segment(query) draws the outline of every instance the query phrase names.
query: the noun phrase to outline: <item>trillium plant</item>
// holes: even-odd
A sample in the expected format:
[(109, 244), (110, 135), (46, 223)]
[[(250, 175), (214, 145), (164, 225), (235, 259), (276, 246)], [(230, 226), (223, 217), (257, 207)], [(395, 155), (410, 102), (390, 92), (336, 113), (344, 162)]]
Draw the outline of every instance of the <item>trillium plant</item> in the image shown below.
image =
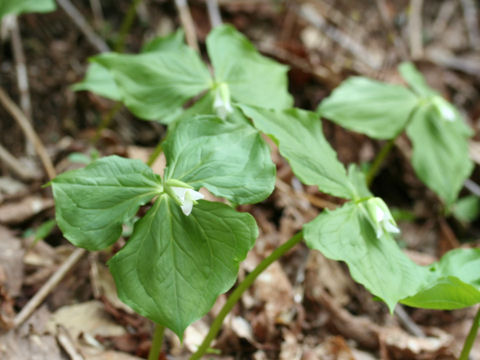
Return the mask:
[[(250, 214), (237, 211), (236, 205), (257, 203), (267, 198), (274, 190), (276, 173), (264, 135), (272, 139), (302, 184), (317, 186), (320, 191), (344, 200), (337, 209), (324, 211), (262, 262), (231, 294), (193, 359), (198, 359), (207, 351), (225, 317), (243, 293), (266, 267), (302, 240), (312, 249), (320, 251), (325, 257), (347, 263), (353, 278), (386, 303), (391, 312), (398, 302), (415, 307), (435, 309), (459, 309), (480, 303), (480, 249), (458, 249), (449, 252), (433, 265), (420, 266), (411, 261), (399, 247), (395, 238), (400, 231), (386, 203), (371, 193), (367, 185), (380, 165), (377, 157), (367, 177), (354, 165), (344, 167), (322, 133), (321, 116), (349, 129), (391, 142), (405, 130), (413, 145), (412, 164), (419, 178), (436, 193), (447, 209), (455, 202), (463, 183), (473, 169), (467, 153), (467, 140), (472, 133), (456, 109), (439, 94), (427, 86), (421, 74), (409, 63), (401, 64), (400, 71), (410, 88), (387, 84), (360, 77), (349, 78), (321, 103), (316, 113), (295, 108), (287, 88), (287, 68), (259, 54), (251, 43), (231, 26), (225, 25), (213, 29), (206, 41), (212, 73), (197, 53), (185, 45), (182, 31), (150, 41), (138, 55), (110, 53), (93, 57), (84, 81), (75, 85), (75, 90), (88, 90), (122, 103), (139, 118), (168, 124), (168, 135), (161, 145), (167, 162), (162, 176), (140, 161), (111, 156), (94, 161), (85, 168), (64, 173), (52, 181), (57, 221), (66, 238), (75, 245), (91, 250), (102, 250), (114, 244), (122, 235), (122, 225), (141, 214), (126, 245), (112, 257), (108, 264), (115, 280), (120, 299), (140, 314), (156, 322), (158, 331), (167, 326), (181, 338), (187, 326), (207, 313), (219, 295), (229, 290), (235, 284), (239, 264), (253, 246), (258, 234), (256, 222)], [(462, 359), (469, 355), (468, 340)], [(154, 343), (162, 340), (155, 335)]]

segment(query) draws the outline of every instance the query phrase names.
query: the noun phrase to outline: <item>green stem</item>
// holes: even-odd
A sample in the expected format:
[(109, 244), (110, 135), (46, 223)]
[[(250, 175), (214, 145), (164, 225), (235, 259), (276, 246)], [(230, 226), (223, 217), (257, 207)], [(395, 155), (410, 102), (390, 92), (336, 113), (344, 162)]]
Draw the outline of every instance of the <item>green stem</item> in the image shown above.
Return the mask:
[(122, 102), (116, 102), (114, 105), (108, 112), (104, 117), (103, 115), (101, 122), (97, 128), (93, 141), (94, 144), (96, 144), (100, 138), (102, 134), (103, 130), (104, 130), (110, 125), (111, 121), (113, 118), (122, 107), (123, 106)]
[(149, 352), (148, 359), (149, 360), (158, 360), (159, 358), (162, 346), (165, 327), (159, 324), (156, 324), (154, 333), (152, 341), (152, 345)]
[(373, 180), (378, 173), (382, 164), (392, 149), (395, 141), (398, 136), (394, 138), (387, 141), (377, 155), (368, 172), (366, 178), (367, 185), (370, 186)]
[(126, 37), (132, 25), (135, 18), (137, 8), (141, 0), (133, 0), (131, 3), (126, 15), (125, 16), (121, 25), (120, 32), (114, 48), (116, 52), (123, 52), (125, 47), (125, 43)]
[(389, 154), (393, 147), (396, 140), (407, 127), (410, 123), (414, 117), (416, 113), (424, 104), (424, 100), (419, 97), (417, 105), (410, 111), (408, 118), (402, 130), (402, 132), (398, 133), (395, 137), (391, 139), (385, 144), (377, 155), (366, 176), (367, 186), (371, 187), (370, 186), (373, 180), (378, 173), (380, 169), (383, 162)]
[(148, 159), (146, 164), (151, 167), (154, 163), (158, 157), (163, 152), (162, 141), (160, 141)]
[(468, 360), (470, 352), (472, 348), (475, 341), (480, 323), (480, 306), (477, 311), (476, 315), (474, 319), (470, 330), (465, 341), (459, 360)]
[(190, 360), (198, 360), (206, 353), (211, 343), (215, 338), (220, 329), (225, 318), (230, 312), (244, 293), (253, 283), (258, 276), (270, 265), (301, 241), (303, 237), (302, 231), (300, 231), (287, 241), (276, 249), (255, 268), (238, 286), (232, 293), (213, 322), (207, 335), (198, 349), (190, 358)]

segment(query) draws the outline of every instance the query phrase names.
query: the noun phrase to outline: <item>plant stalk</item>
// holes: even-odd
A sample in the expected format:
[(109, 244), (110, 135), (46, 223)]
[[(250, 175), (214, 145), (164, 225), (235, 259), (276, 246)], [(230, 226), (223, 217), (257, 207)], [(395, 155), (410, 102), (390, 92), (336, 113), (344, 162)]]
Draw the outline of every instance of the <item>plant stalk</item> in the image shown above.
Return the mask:
[(149, 157), (146, 164), (151, 167), (152, 167), (156, 160), (161, 154), (163, 151), (163, 144), (161, 140), (157, 145), (152, 153)]
[(120, 32), (114, 48), (116, 52), (123, 53), (125, 46), (126, 37), (134, 21), (137, 8), (141, 1), (142, 0), (133, 0), (130, 5), (121, 25)]
[(367, 187), (368, 186), (370, 186), (373, 180), (378, 173), (380, 169), (381, 166), (386, 158), (389, 154), (393, 147), (394, 143), (398, 136), (394, 138), (387, 141), (384, 145), (380, 151), (375, 158), (366, 176)]
[(250, 287), (258, 276), (270, 265), (277, 260), (302, 240), (304, 232), (300, 231), (283, 244), (276, 249), (257, 266), (238, 286), (232, 293), (220, 311), (218, 315), (214, 320), (207, 335), (195, 353), (190, 358), (190, 360), (198, 360), (206, 353), (209, 348), (210, 344), (215, 338), (220, 329), (225, 318), (230, 312), (239, 300), (244, 292)]
[(469, 355), (475, 341), (480, 323), (480, 307), (479, 307), (476, 314), (471, 327), (464, 344), (459, 360), (467, 360), (469, 359)]
[(149, 360), (158, 360), (159, 358), (162, 346), (165, 327), (159, 324), (156, 324), (154, 333), (152, 341), (152, 345), (149, 352), (148, 359)]

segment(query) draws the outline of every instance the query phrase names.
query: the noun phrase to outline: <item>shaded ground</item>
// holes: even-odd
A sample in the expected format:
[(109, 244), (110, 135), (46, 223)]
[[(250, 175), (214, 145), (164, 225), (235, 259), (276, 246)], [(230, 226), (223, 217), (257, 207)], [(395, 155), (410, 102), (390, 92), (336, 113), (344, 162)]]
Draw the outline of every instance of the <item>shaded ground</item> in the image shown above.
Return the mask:
[[(365, 2), (348, 0), (302, 1), (222, 0), (220, 4), (224, 21), (233, 24), (250, 38), (262, 52), (290, 66), (291, 91), (299, 108), (314, 109), (346, 76), (359, 74), (391, 82), (401, 82), (395, 67), (402, 61), (410, 58), (420, 37), (421, 49), (416, 63), (432, 85), (461, 109), (470, 125), (478, 132), (480, 111), (480, 59), (478, 30), (468, 24), (473, 10), (464, 11), (464, 5), (473, 1), (443, 1), (425, 0), (422, 13), (415, 13), (406, 1), (381, 0)], [(347, 268), (299, 245), (260, 277), (227, 320), (215, 346), (222, 351), (223, 359), (454, 359), (468, 331), (475, 309), (448, 312), (407, 309), (406, 321), (390, 315), (385, 305), (375, 301), (365, 289), (351, 280)], [(74, 152), (89, 153), (94, 147), (103, 155), (116, 154), (145, 160), (165, 131), (160, 125), (137, 120), (124, 109), (115, 114), (110, 125), (95, 143), (95, 132), (114, 104), (90, 93), (74, 93), (68, 87), (83, 77), (88, 57), (98, 52), (62, 10), (50, 14), (21, 16), (19, 20), (28, 69), (34, 126), (47, 148), (58, 173), (77, 166), (67, 156)], [(105, 263), (113, 253), (107, 251), (86, 255), (23, 326), (0, 336), (0, 359), (129, 359), (148, 355), (152, 324), (134, 313), (119, 301)], [(0, 107), (0, 141), (32, 175), (31, 180), (20, 180), (4, 163), (0, 164), (0, 326), (8, 327), (15, 315), (54, 273), (73, 250), (57, 228), (35, 246), (33, 231), (55, 216), (50, 190), (40, 188), (47, 180), (34, 156), (26, 156), (24, 134), (4, 108)], [(444, 220), (438, 217), (439, 200), (415, 177), (408, 160), (411, 148), (406, 138), (401, 138), (374, 183), (372, 191), (392, 206), (411, 213), (411, 220), (400, 222), (407, 253), (418, 263), (431, 263), (447, 250), (461, 246), (478, 246), (480, 231), (478, 220), (465, 224), (451, 218)], [(284, 160), (274, 151), (279, 177), (274, 195), (259, 205), (242, 207), (255, 216), (261, 231), (257, 244), (241, 267), (240, 280), (277, 246), (286, 240), (334, 200), (313, 188), (301, 186)], [(172, 1), (152, 0), (141, 4), (127, 42), (128, 52), (136, 52), (147, 39), (170, 32), (180, 24)], [(382, 144), (324, 121), (325, 135), (345, 163), (371, 161)], [(129, 1), (101, 0), (103, 17), (94, 15), (92, 5), (96, 1), (78, 0), (73, 2), (107, 44), (113, 45)], [(165, 358), (182, 358), (202, 340), (210, 322), (226, 298), (222, 295), (210, 314), (187, 329), (183, 347), (172, 333), (166, 333)], [(0, 48), (0, 84), (16, 102), (19, 96), (10, 39), (5, 39)], [(201, 46), (210, 28), (209, 20), (203, 1), (191, 1), (190, 5)], [(404, 321), (419, 324), (428, 337), (423, 338), (408, 333)], [(473, 138), (471, 155), (476, 163), (480, 160), (477, 139)], [(410, 36), (410, 30), (418, 17), (422, 20), (422, 31)], [(471, 359), (480, 359), (480, 344), (478, 340)], [(471, 180), (479, 182), (477, 169)]]

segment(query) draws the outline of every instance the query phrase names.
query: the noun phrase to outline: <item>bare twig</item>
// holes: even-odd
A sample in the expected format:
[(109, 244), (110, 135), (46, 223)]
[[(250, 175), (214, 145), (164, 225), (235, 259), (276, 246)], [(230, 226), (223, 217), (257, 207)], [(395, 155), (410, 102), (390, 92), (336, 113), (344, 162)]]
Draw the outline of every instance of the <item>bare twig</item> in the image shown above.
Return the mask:
[(426, 58), (431, 61), (439, 65), (463, 72), (478, 78), (480, 78), (480, 62), (478, 56), (466, 57), (455, 56), (441, 48), (437, 47), (430, 47), (426, 53)]
[(43, 301), (48, 295), (60, 282), (64, 277), (81, 258), (87, 251), (78, 247), (69, 257), (58, 269), (54, 274), (41, 288), (23, 308), (20, 312), (15, 318), (13, 322), (13, 326), (17, 327), (23, 323), (27, 319), (28, 319), (35, 310)]
[(410, 54), (413, 59), (420, 59), (423, 55), (423, 33), (422, 16), (423, 0), (410, 0), (410, 13), (408, 26), (409, 28)]
[(212, 28), (216, 27), (222, 24), (222, 20), (218, 2), (217, 0), (206, 0), (208, 13), (210, 21)]
[(458, 5), (456, 0), (447, 1), (442, 4), (439, 10), (435, 21), (432, 26), (432, 32), (433, 36), (438, 37), (442, 35), (446, 29), (450, 20), (452, 17)]
[(186, 38), (187, 44), (195, 50), (199, 51), (198, 39), (196, 35), (195, 26), (188, 5), (187, 0), (175, 0), (175, 4), (180, 17), (180, 20), (185, 31)]
[[(21, 35), (16, 15), (12, 20), (11, 32), (12, 48), (16, 66), (17, 83), (20, 95), (20, 106), (27, 119), (31, 122), (32, 120), (32, 111), (31, 100), (29, 92), (29, 84), (25, 56), (22, 43)], [(34, 154), (34, 148), (32, 142), (27, 138), (26, 149), (27, 154), (32, 155)]]
[(33, 128), (31, 124), (23, 113), (18, 107), (11, 99), (1, 86), (0, 89), (0, 102), (19, 124), (28, 140), (32, 142), (37, 153), (46, 171), (49, 178), (52, 179), (56, 176), (56, 173), (53, 165), (43, 144)]
[(469, 179), (466, 179), (464, 183), (465, 188), (467, 189), (473, 194), (479, 197), (480, 197), (480, 185)]
[(480, 39), (478, 17), (478, 13), (477, 8), (473, 0), (461, 0), (462, 5), (463, 9), (464, 17), (468, 33), (469, 39), (470, 44), (472, 48), (476, 50), (480, 49)]
[(102, 7), (100, 1), (101, 0), (90, 0), (90, 4), (94, 18), (94, 22), (97, 29), (101, 27), (104, 21), (104, 17)]
[(59, 5), (67, 14), (75, 24), (81, 31), (93, 46), (100, 52), (106, 52), (110, 50), (109, 47), (102, 38), (97, 35), (82, 15), (69, 0), (56, 0)]
[(405, 329), (413, 335), (419, 337), (425, 337), (425, 334), (421, 328), (414, 322), (413, 321), (405, 310), (402, 305), (398, 304), (395, 308), (395, 313)]
[(370, 68), (378, 70), (381, 66), (381, 62), (377, 61), (370, 54), (362, 45), (340, 30), (328, 24), (321, 14), (310, 4), (306, 3), (297, 10), (299, 15), (304, 19), (323, 32), (332, 40), (351, 53), (359, 60), (370, 67)]
[(16, 158), (6, 149), (1, 145), (0, 146), (0, 160), (6, 164), (12, 171), (22, 179), (25, 180), (29, 180), (33, 178), (34, 178), (34, 174), (30, 172), (18, 162)]

